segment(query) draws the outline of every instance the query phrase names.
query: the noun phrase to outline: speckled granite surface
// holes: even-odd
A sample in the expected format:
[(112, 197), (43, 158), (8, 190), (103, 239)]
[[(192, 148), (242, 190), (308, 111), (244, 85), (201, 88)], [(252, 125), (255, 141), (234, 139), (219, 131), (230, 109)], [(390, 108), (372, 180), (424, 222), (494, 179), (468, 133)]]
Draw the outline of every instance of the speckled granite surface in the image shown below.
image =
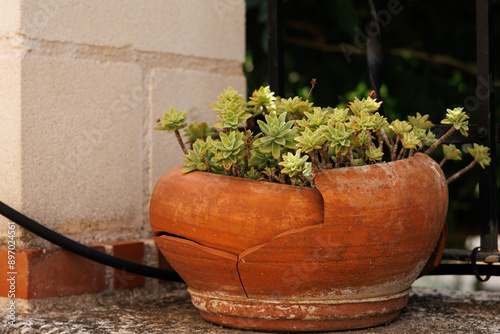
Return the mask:
[[(18, 315), (14, 326), (8, 324), (6, 319), (2, 319), (1, 333), (115, 333), (125, 334), (130, 333), (194, 333), (215, 334), (258, 333), (224, 328), (205, 322), (190, 302), (189, 297), (185, 289), (172, 292), (168, 297), (159, 298), (154, 303), (140, 304), (103, 305), (99, 307), (73, 312), (60, 311), (33, 315), (25, 314)], [(479, 292), (469, 293), (421, 288), (415, 288), (411, 294), (409, 302), (399, 317), (390, 324), (369, 329), (358, 330), (348, 332), (358, 334), (376, 333), (401, 334), (437, 333), (456, 334), (500, 334), (500, 292)]]

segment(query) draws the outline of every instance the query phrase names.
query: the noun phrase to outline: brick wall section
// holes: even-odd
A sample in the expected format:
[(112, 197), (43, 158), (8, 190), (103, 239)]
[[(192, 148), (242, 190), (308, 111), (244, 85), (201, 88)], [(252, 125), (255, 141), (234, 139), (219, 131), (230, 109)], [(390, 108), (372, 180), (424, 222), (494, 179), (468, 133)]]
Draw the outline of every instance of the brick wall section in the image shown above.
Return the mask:
[[(112, 286), (106, 286), (105, 273), (105, 266), (69, 252), (60, 248), (47, 248), (45, 249), (34, 249), (16, 250), (15, 276), (16, 284), (16, 298), (27, 299), (33, 299), (60, 296), (75, 295), (86, 293), (95, 293), (107, 289), (126, 289), (144, 286), (145, 277), (114, 269), (113, 274)], [(95, 245), (91, 247), (104, 253), (105, 247), (111, 247), (111, 252), (114, 256), (138, 263), (142, 263), (145, 256), (145, 245), (143, 240), (138, 240)], [(8, 297), (9, 287), (9, 272), (13, 272), (7, 267), (7, 249), (0, 249), (0, 297)], [(171, 268), (158, 250), (158, 267), (166, 269)]]

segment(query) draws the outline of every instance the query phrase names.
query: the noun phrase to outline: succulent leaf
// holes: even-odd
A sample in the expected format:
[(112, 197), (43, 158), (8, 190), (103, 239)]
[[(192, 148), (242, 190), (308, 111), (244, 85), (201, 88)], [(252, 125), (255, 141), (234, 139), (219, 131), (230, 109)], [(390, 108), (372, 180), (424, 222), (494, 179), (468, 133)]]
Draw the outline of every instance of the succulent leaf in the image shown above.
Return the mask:
[(298, 149), (295, 154), (288, 152), (287, 154), (283, 154), (282, 159), (284, 160), (278, 164), (284, 167), (281, 171), (281, 173), (287, 174), (291, 177), (295, 177), (306, 168), (306, 162), (309, 156), (301, 156), (301, 149)]
[(429, 115), (423, 115), (423, 116), (419, 113), (417, 111), (416, 116), (408, 116), (409, 123), (415, 128), (424, 129), (424, 130), (428, 130), (434, 126), (433, 122), (428, 121)]
[[(193, 148), (189, 150), (187, 155), (182, 158), (186, 163), (181, 172), (186, 173), (197, 170), (202, 171), (207, 171), (208, 167), (215, 168), (215, 164), (212, 160), (214, 156), (212, 151), (212, 147), (214, 142), (211, 137), (207, 137), (206, 141), (200, 139), (196, 140), (193, 144)], [(209, 161), (209, 166), (206, 165), (206, 161)]]
[(462, 152), (458, 149), (457, 149), (455, 145), (451, 144), (449, 145), (442, 145), (444, 156), (446, 160), (462, 160), (461, 156)]
[(468, 122), (469, 116), (464, 112), (462, 107), (458, 107), (460, 108), (454, 108), (453, 110), (449, 109), (447, 109), (447, 111), (446, 118), (441, 121), (442, 124), (447, 124), (452, 125), (455, 129), (460, 131), (461, 132), (463, 136), (468, 136), (467, 130), (468, 131), (469, 130), (468, 126)]
[(401, 140), (403, 147), (407, 149), (412, 149), (416, 150), (417, 149), (422, 145), (422, 141), (419, 138), (418, 132), (416, 132), (412, 130), (413, 131), (403, 133)]
[(249, 107), (253, 108), (253, 116), (261, 115), (264, 109), (268, 110), (273, 108), (275, 103), (276, 97), (274, 96), (274, 92), (271, 91), (269, 86), (263, 87), (262, 85), (259, 89), (254, 91), (251, 97), (249, 97), (250, 101), (248, 103)]
[(305, 116), (302, 120), (298, 120), (297, 123), (298, 124), (300, 128), (308, 128), (312, 130), (317, 130), (320, 126), (328, 124), (327, 123), (327, 118), (328, 112), (327, 110), (323, 110), (319, 107), (315, 107), (314, 109), (313, 107), (313, 112), (305, 112), (304, 115)]
[(252, 168), (244, 175), (245, 178), (253, 180), (258, 180), (260, 178), (261, 174), (261, 172), (257, 171), (254, 167), (250, 167)]
[(243, 133), (236, 131), (232, 131), (229, 133), (220, 133), (220, 141), (215, 141), (213, 145), (215, 155), (214, 159), (221, 161), (225, 169), (230, 168), (233, 164), (237, 163), (243, 156), (245, 152), (245, 137)]
[(322, 130), (325, 137), (327, 141), (327, 145), (333, 149), (334, 154), (339, 154), (343, 155), (346, 154), (351, 143), (353, 130), (345, 127), (344, 123), (338, 123), (333, 127), (323, 127)]
[(377, 161), (381, 161), (384, 154), (378, 147), (370, 146), (368, 150), (365, 152), (366, 156), (369, 160), (370, 161), (374, 162)]
[(185, 111), (176, 111), (173, 107), (169, 107), (169, 112), (165, 112), (163, 116), (158, 120), (156, 130), (164, 130), (168, 132), (173, 132), (181, 129), (186, 126), (187, 114)]
[(371, 97), (363, 98), (363, 100), (359, 100), (356, 96), (354, 100), (354, 101), (349, 103), (348, 105), (350, 109), (355, 115), (359, 115), (362, 113), (371, 113), (377, 111), (382, 103), (382, 101), (380, 102), (376, 102), (376, 98), (372, 99)]
[(489, 153), (489, 148), (482, 145), (477, 145), (479, 144), (473, 143), (473, 148), (467, 147), (467, 149), (477, 163), (484, 169), (485, 167), (490, 165), (491, 159)]
[(295, 137), (295, 141), (297, 142), (297, 146), (305, 152), (303, 153), (308, 153), (312, 151), (317, 149), (321, 149), (322, 145), (327, 141), (320, 128), (313, 131), (309, 128), (305, 128), (305, 130), (299, 136)]
[(208, 126), (206, 122), (201, 123), (197, 121), (193, 121), (192, 123), (188, 125), (188, 127), (184, 129), (185, 136), (189, 137), (188, 138), (188, 143), (193, 143), (197, 141), (195, 140), (201, 139), (203, 140), (209, 137), (215, 137), (219, 134), (215, 131), (213, 127)]
[(332, 124), (339, 123), (343, 123), (347, 121), (349, 117), (349, 115), (350, 109), (346, 108), (341, 109), (335, 108), (334, 108), (332, 113), (329, 113), (328, 117), (330, 122), (334, 123)]
[(309, 112), (312, 108), (313, 104), (308, 101), (303, 101), (301, 97), (296, 96), (288, 99), (280, 98), (276, 98), (276, 113), (279, 115), (283, 113), (287, 113), (294, 116), (296, 118), (302, 118), (302, 116), (305, 112)]
[(392, 122), (389, 127), (395, 134), (400, 136), (401, 138), (405, 132), (406, 134), (412, 130), (412, 127), (408, 122), (404, 121), (396, 120)]
[(281, 155), (282, 150), (286, 147), (291, 149), (296, 148), (294, 138), (298, 130), (292, 127), (294, 123), (293, 121), (286, 121), (287, 114), (283, 113), (278, 117), (275, 115), (266, 115), (265, 118), (266, 122), (259, 120), (257, 122), (261, 130), (265, 136), (258, 139), (254, 142), (254, 146), (259, 149), (261, 153), (272, 153), (274, 159), (278, 160)]

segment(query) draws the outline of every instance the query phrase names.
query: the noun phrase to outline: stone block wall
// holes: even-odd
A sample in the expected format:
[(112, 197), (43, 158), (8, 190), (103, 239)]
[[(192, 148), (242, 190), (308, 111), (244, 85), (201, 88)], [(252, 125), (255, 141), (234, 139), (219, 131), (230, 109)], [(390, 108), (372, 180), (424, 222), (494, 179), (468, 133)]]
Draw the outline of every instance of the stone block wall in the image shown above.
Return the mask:
[[(56, 231), (85, 244), (92, 245), (151, 238), (148, 217), (149, 197), (156, 182), (166, 170), (181, 163), (181, 153), (173, 135), (153, 130), (157, 119), (171, 106), (189, 112), (190, 118), (214, 122), (215, 116), (209, 106), (223, 89), (232, 86), (245, 95), (245, 80), (241, 67), (244, 58), (245, 28), (245, 4), (243, 0), (84, 0), (0, 0), (0, 137), (0, 200)], [(15, 240), (17, 250), (49, 249), (54, 245), (17, 227)], [(6, 248), (8, 221), (0, 216), (0, 247)], [(0, 271), (6, 261), (1, 256)]]

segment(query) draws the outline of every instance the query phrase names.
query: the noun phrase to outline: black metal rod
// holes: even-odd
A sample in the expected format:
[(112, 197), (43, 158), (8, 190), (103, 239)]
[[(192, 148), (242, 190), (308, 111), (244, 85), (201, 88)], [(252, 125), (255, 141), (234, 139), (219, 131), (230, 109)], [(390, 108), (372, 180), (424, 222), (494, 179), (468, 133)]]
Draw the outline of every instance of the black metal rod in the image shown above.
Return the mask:
[(479, 182), (480, 202), (481, 241), (480, 243), (481, 251), (491, 251), (498, 250), (498, 219), (496, 185), (496, 128), (494, 106), (493, 73), (493, 50), (494, 38), (493, 33), (494, 29), (493, 20), (493, 0), (476, 0), (476, 35), (477, 67), (477, 88), (476, 93), (478, 100), (478, 119), (480, 144), (490, 147), (491, 163), (489, 167), (480, 170)]
[(279, 96), (284, 96), (284, 63), (283, 40), (282, 12), (283, 0), (268, 0), (268, 68), (270, 89)]
[(99, 251), (79, 243), (60, 234), (49, 229), (17, 211), (0, 201), (0, 214), (31, 232), (65, 249), (83, 257), (102, 264), (131, 273), (144, 276), (170, 281), (183, 282), (182, 278), (175, 272), (145, 265), (118, 258)]
[[(436, 269), (425, 275), (471, 275), (475, 276), (473, 267), (469, 264), (440, 264)], [(480, 275), (487, 276), (500, 276), (500, 266), (496, 265), (477, 265), (476, 267)]]
[[(379, 100), (383, 100), (383, 98), (380, 94), (380, 89), (383, 81), (384, 65), (384, 61), (383, 44), (381, 27), (377, 16), (381, 9), (380, 0), (369, 0), (370, 11), (372, 19), (369, 24), (371, 32), (368, 37), (367, 44), (367, 61), (369, 73), (369, 76), (372, 88), (376, 93)], [(384, 115), (383, 106), (381, 106), (378, 112)]]
[[(442, 260), (448, 260), (467, 261), (471, 261), (472, 257), (472, 251), (468, 250), (452, 249), (445, 249), (442, 256)], [(491, 263), (496, 262), (500, 262), (499, 257), (500, 259), (500, 252), (478, 252), (476, 257), (477, 261), (481, 261)]]

